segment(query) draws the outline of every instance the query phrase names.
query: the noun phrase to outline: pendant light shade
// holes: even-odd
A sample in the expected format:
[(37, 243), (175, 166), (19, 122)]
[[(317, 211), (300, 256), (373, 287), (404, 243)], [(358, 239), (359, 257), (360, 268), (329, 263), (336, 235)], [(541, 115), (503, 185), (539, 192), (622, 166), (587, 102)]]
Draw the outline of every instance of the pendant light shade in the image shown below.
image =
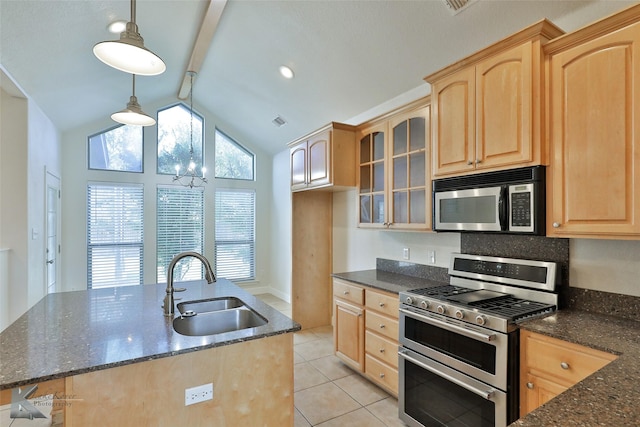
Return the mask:
[(157, 75), (162, 73), (166, 70), (166, 66), (164, 62), (160, 57), (144, 46), (144, 41), (138, 30), (135, 20), (136, 9), (135, 8), (135, 0), (131, 0), (131, 21), (126, 24), (126, 30), (121, 33), (119, 40), (101, 42), (96, 44), (93, 49), (94, 54), (99, 60), (108, 65), (119, 70), (133, 74), (148, 76)]
[(111, 117), (114, 121), (127, 125), (150, 126), (155, 125), (156, 120), (152, 117), (143, 112), (141, 107), (139, 104), (135, 95), (135, 73), (133, 76), (133, 93), (125, 109), (112, 114)]

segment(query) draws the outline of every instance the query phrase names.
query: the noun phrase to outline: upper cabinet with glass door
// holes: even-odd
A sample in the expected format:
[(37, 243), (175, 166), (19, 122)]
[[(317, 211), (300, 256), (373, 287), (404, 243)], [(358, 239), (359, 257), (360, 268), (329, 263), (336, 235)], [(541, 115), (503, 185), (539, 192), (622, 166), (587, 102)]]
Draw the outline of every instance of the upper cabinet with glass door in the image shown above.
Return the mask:
[(312, 133), (290, 143), (290, 157), (291, 191), (300, 191), (321, 188), (327, 190), (336, 190), (355, 186), (356, 182), (355, 171), (355, 128), (349, 125), (334, 122)]
[(458, 175), (547, 163), (547, 158), (543, 141), (543, 124), (542, 109), (544, 73), (542, 46), (550, 40), (564, 33), (548, 20), (543, 20), (483, 50), (425, 78), (432, 86), (432, 176), (437, 177)]
[(430, 107), (426, 98), (389, 115), (385, 120), (362, 129), (359, 134), (359, 227), (419, 230), (431, 230), (431, 195), (429, 166)]

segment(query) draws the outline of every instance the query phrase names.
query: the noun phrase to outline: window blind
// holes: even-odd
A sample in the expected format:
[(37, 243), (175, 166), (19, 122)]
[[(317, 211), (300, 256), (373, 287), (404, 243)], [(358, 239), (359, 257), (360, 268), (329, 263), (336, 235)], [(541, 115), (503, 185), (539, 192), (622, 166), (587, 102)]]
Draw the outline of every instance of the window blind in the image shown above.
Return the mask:
[(88, 289), (95, 288), (142, 284), (143, 278), (143, 185), (109, 184), (89, 184), (87, 192), (87, 233)]
[[(203, 188), (173, 187), (158, 187), (157, 192), (157, 283), (166, 283), (167, 275), (167, 267), (175, 255), (185, 251), (195, 251), (203, 254), (204, 242), (204, 195)], [(174, 270), (174, 281), (198, 280), (203, 279), (204, 269), (199, 260), (189, 257), (179, 261)]]
[(235, 190), (217, 189), (215, 195), (215, 260), (216, 276), (226, 278), (233, 281), (245, 281), (255, 279), (255, 190)]

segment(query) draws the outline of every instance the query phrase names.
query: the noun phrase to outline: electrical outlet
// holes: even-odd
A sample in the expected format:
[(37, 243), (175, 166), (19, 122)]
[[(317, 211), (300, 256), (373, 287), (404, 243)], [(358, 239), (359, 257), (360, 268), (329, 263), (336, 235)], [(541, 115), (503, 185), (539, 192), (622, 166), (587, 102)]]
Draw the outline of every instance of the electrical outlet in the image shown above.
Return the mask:
[(403, 248), (403, 259), (405, 260), (409, 260), (410, 258), (410, 252), (409, 248)]
[(430, 265), (431, 264), (435, 264), (436, 261), (435, 256), (435, 251), (428, 251), (427, 253)]
[(213, 400), (213, 383), (209, 383), (199, 386), (185, 389), (185, 406), (187, 406), (209, 400)]

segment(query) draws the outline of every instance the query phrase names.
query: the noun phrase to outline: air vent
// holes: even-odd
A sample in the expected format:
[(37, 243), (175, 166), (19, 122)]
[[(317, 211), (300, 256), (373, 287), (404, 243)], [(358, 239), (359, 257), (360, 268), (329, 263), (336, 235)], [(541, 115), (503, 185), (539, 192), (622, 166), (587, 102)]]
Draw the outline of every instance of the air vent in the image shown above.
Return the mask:
[(457, 14), (461, 12), (475, 2), (477, 0), (444, 0), (445, 3), (449, 9), (452, 14), (453, 15)]
[(285, 119), (278, 115), (278, 116), (273, 119), (272, 122), (272, 123), (278, 127), (280, 127), (286, 124), (286, 123)]

